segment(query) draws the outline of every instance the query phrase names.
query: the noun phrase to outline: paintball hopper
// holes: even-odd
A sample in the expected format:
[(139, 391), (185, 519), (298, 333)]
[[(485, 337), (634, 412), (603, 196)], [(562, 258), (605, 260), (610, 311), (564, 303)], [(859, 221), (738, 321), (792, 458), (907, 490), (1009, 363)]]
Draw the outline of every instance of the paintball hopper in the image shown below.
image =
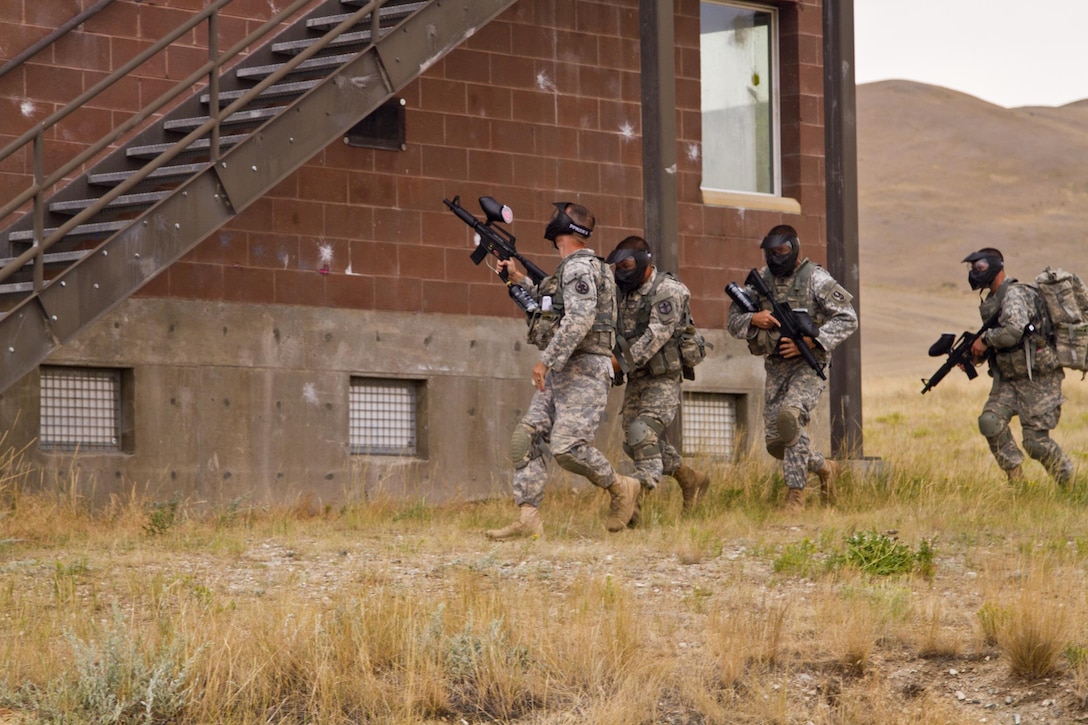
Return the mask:
[(948, 354), (952, 348), (956, 338), (955, 334), (949, 333), (943, 333), (936, 342), (931, 345), (928, 351), (929, 357), (940, 357)]

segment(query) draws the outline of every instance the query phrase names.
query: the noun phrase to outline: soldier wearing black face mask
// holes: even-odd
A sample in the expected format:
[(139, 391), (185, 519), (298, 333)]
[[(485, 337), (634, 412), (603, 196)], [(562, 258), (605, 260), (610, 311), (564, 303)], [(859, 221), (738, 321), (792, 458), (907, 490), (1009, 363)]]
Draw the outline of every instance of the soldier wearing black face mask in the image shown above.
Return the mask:
[(1023, 480), (1022, 464), (1024, 457), (1008, 425), (1013, 416), (1018, 416), (1021, 424), (1024, 451), (1043, 465), (1052, 478), (1061, 486), (1069, 486), (1074, 474), (1074, 464), (1049, 434), (1059, 422), (1063, 400), (1061, 388), (1064, 372), (1045, 332), (1046, 318), (1045, 307), (1036, 288), (1005, 276), (1003, 255), (996, 248), (983, 248), (967, 256), (962, 262), (969, 264), (968, 281), (972, 289), (987, 293), (980, 301), (980, 313), (984, 321), (1000, 310), (996, 325), (982, 332), (972, 345), (971, 352), (976, 362), (987, 360), (993, 381), (990, 394), (978, 419), (978, 426), (998, 464), (1012, 483)]
[[(759, 300), (760, 310), (748, 313), (735, 301), (729, 309), (728, 328), (733, 336), (747, 341), (751, 354), (765, 356), (764, 434), (766, 448), (771, 455), (781, 460), (787, 490), (786, 509), (802, 509), (808, 472), (819, 477), (821, 499), (833, 504), (839, 465), (811, 447), (806, 427), (826, 384), (805, 361), (793, 340), (781, 337), (776, 330), (780, 325), (771, 312), (771, 303), (750, 287), (744, 287), (750, 299)], [(821, 363), (828, 363), (831, 350), (857, 329), (858, 318), (851, 304), (852, 296), (823, 268), (800, 256), (800, 242), (796, 230), (788, 225), (779, 225), (771, 229), (760, 244), (767, 264), (758, 273), (779, 302), (787, 302), (793, 310), (805, 309), (820, 331), (815, 339), (805, 338), (815, 357)]]
[[(613, 356), (613, 370), (627, 374), (621, 417), (624, 429), (624, 450), (632, 459), (643, 492), (655, 489), (663, 474), (674, 477), (680, 486), (684, 513), (688, 513), (706, 493), (710, 482), (709, 476), (688, 466), (665, 436), (666, 429), (674, 420), (680, 404), (682, 369), (679, 347), (679, 336), (686, 323), (690, 299), (689, 290), (672, 274), (660, 272), (651, 263), (650, 247), (642, 237), (630, 236), (623, 240), (605, 261), (613, 266), (618, 290), (617, 340), (620, 352), (619, 357)], [(637, 510), (628, 526), (637, 526), (641, 518)]]

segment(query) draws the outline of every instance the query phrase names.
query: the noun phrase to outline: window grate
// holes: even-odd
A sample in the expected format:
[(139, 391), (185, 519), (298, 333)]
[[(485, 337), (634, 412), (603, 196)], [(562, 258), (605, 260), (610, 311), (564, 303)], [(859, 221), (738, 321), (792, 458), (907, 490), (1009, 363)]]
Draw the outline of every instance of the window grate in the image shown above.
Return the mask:
[(732, 458), (735, 452), (736, 440), (736, 396), (712, 393), (684, 393), (682, 417), (683, 454), (687, 456), (702, 456), (718, 458)]
[(349, 426), (351, 454), (400, 455), (417, 455), (418, 449), (417, 444), (419, 385), (416, 381), (407, 381), (352, 378), (349, 395)]
[(113, 369), (42, 367), (40, 378), (40, 429), (39, 444), (42, 449), (65, 450), (120, 450), (122, 409), (121, 396), (121, 371)]

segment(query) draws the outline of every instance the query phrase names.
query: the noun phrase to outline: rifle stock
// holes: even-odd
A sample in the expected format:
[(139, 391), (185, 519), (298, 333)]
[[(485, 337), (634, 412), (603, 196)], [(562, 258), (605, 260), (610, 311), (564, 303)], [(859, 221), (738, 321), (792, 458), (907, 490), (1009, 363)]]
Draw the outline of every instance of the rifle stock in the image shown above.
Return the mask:
[(818, 329), (810, 318), (806, 315), (804, 320), (785, 302), (778, 302), (757, 269), (751, 269), (744, 283), (754, 289), (771, 303), (773, 315), (780, 325), (779, 329), (781, 336), (792, 340), (802, 358), (816, 373), (821, 379), (827, 380), (823, 365), (817, 360), (811, 349), (805, 341), (806, 336), (815, 340), (819, 333)]

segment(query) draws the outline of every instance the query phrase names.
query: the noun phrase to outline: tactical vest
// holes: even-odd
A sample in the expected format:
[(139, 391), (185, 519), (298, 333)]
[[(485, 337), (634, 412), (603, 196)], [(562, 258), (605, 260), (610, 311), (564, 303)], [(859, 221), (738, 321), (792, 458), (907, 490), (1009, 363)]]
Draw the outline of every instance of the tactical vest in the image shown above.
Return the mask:
[(980, 310), (983, 320), (988, 320), (1003, 303), (1008, 290), (1014, 285), (1028, 289), (1034, 304), (1028, 326), (1020, 342), (1012, 346), (991, 348), (991, 376), (996, 372), (1000, 379), (1012, 381), (1029, 378), (1029, 373), (1048, 373), (1060, 367), (1056, 354), (1049, 343), (1049, 318), (1046, 312), (1045, 303), (1034, 284), (1021, 283), (1015, 279), (1010, 279), (1000, 286), (998, 291), (980, 304)]
[[(779, 278), (775, 277), (767, 268), (763, 268), (760, 273), (771, 292), (776, 295), (777, 301), (788, 303), (791, 309), (806, 309), (817, 327), (822, 326), (827, 320), (826, 313), (817, 305), (810, 291), (811, 277), (818, 267), (806, 258), (794, 272), (788, 286), (784, 290)], [(781, 335), (777, 328), (769, 330), (758, 330), (756, 335), (748, 340), (749, 349), (753, 354), (776, 356)], [(818, 347), (812, 350), (815, 357), (822, 362), (826, 361), (827, 353)], [(760, 298), (760, 306), (762, 310), (772, 310), (772, 304), (770, 300)]]
[[(576, 257), (590, 256), (598, 268), (595, 318), (590, 331), (578, 344), (572, 354), (582, 353), (611, 355), (614, 344), (616, 312), (616, 295), (613, 275), (603, 260), (595, 256), (588, 250), (579, 250), (561, 260), (554, 273), (544, 279), (538, 287), (538, 295), (541, 302), (541, 309), (529, 318), (528, 342), (542, 350), (546, 349), (558, 330), (565, 310), (561, 280), (563, 271), (568, 261)], [(551, 298), (550, 309), (544, 310), (544, 298)]]
[[(674, 375), (681, 373), (683, 367), (680, 354), (679, 337), (683, 327), (683, 323), (668, 341), (640, 368), (627, 374), (632, 377)], [(653, 307), (670, 297), (668, 290), (659, 290), (661, 283), (666, 277), (678, 281), (676, 277), (671, 273), (658, 270), (654, 281), (648, 293), (642, 296), (641, 303), (636, 316), (633, 336), (627, 341), (636, 340), (648, 329)], [(686, 309), (681, 312), (683, 322), (690, 318), (690, 314)]]

